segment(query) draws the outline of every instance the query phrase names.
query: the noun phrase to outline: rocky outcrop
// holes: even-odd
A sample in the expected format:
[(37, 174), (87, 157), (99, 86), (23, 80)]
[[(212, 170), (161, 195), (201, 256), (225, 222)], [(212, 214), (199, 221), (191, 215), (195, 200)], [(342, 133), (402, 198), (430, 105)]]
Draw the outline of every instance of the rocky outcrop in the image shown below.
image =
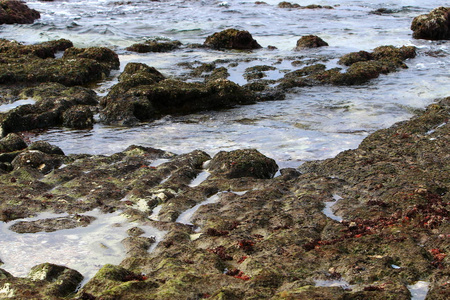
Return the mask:
[(156, 69), (140, 64), (134, 64), (127, 67), (120, 79), (120, 83), (113, 87), (110, 92), (101, 102), (102, 109), (100, 117), (103, 122), (109, 124), (132, 125), (142, 121), (150, 121), (165, 115), (171, 114), (180, 115), (198, 111), (232, 107), (236, 105), (254, 103), (254, 97), (251, 92), (230, 81), (221, 79), (213, 80), (206, 83), (190, 83), (172, 79), (165, 79)]
[(300, 50), (310, 48), (316, 48), (326, 46), (328, 46), (328, 43), (327, 43), (319, 37), (314, 35), (308, 35), (306, 36), (302, 36), (297, 42), (296, 46), (296, 50)]
[(440, 7), (433, 10), (428, 14), (421, 15), (414, 18), (411, 25), (411, 30), (413, 30), (413, 37), (417, 39), (438, 40), (446, 40), (450, 39), (450, 7)]
[(228, 29), (223, 31), (215, 33), (212, 35), (207, 37), (204, 43), (204, 45), (213, 49), (221, 50), (225, 49), (248, 50), (257, 49), (261, 48), (261, 47), (248, 31), (242, 31), (235, 29)]
[(361, 51), (347, 54), (340, 58), (338, 63), (349, 67), (342, 73), (340, 68), (326, 69), (325, 65), (321, 64), (311, 65), (295, 71), (286, 74), (282, 80), (280, 80), (280, 85), (283, 89), (295, 87), (326, 84), (341, 85), (355, 85), (365, 83), (372, 79), (379, 77), (380, 74), (387, 74), (395, 71), (401, 68), (408, 68), (404, 61), (416, 57), (416, 50), (414, 46), (403, 46), (399, 48), (392, 46), (381, 46), (376, 48), (370, 53), (365, 51)]
[(40, 18), (40, 13), (34, 9), (30, 9), (24, 2), (15, 0), (0, 0), (0, 24), (16, 24), (14, 23), (23, 24), (32, 24), (35, 20)]
[[(118, 56), (111, 49), (95, 47), (83, 49), (73, 48), (71, 41), (63, 40), (43, 43), (38, 45), (22, 45), (16, 42), (0, 40), (0, 84), (33, 84), (47, 82), (55, 82), (63, 84), (67, 86), (83, 85), (97, 81), (107, 76), (112, 69), (119, 69), (119, 64)], [(58, 51), (65, 51), (63, 58), (55, 58), (54, 54)]]
[(92, 125), (92, 115), (87, 112), (80, 117), (73, 111), (67, 111), (78, 105), (83, 105), (83, 110), (87, 106), (94, 106), (98, 104), (96, 94), (91, 90), (81, 87), (66, 87), (60, 84), (54, 83), (42, 84), (37, 87), (29, 88), (22, 90), (22, 97), (31, 97), (38, 101), (34, 104), (22, 105), (6, 113), (0, 114), (0, 135), (4, 136), (10, 133), (54, 126), (59, 126), (65, 124), (70, 127), (78, 128), (79, 125), (87, 126)]

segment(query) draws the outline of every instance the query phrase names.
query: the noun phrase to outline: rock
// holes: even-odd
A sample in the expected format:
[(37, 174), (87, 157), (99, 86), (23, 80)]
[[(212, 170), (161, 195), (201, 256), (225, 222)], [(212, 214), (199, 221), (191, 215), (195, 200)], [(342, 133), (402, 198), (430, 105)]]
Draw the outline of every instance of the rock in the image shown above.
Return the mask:
[(28, 167), (39, 170), (41, 173), (46, 174), (50, 172), (55, 168), (59, 167), (62, 163), (61, 159), (57, 157), (47, 154), (37, 150), (28, 150), (21, 153), (15, 157), (11, 164), (16, 169), (23, 167)]
[(89, 106), (83, 105), (78, 105), (70, 108), (63, 113), (63, 126), (71, 128), (80, 129), (88, 129), (93, 127), (94, 121), (94, 115), (92, 111)]
[[(4, 84), (19, 83), (25, 83), (29, 84), (47, 82), (57, 82), (69, 86), (82, 85), (94, 82), (100, 80), (109, 74), (110, 70), (119, 68), (119, 62), (117, 54), (106, 48), (92, 48), (80, 49), (71, 47), (70, 41), (62, 40), (34, 45), (23, 45), (13, 42), (2, 40), (1, 43), (7, 46), (0, 52), (0, 83)], [(54, 52), (66, 49), (63, 58), (54, 58)]]
[(64, 155), (64, 153), (60, 147), (52, 145), (49, 143), (45, 141), (37, 141), (30, 144), (27, 149), (30, 150), (36, 150), (40, 151), (44, 153), (58, 155)]
[(71, 216), (54, 218), (43, 219), (34, 221), (21, 221), (16, 223), (9, 227), (10, 230), (19, 233), (25, 233), (48, 232), (52, 232), (64, 229), (70, 229), (80, 227), (84, 227), (88, 226), (91, 222), (95, 220), (96, 218), (92, 216), (76, 215)]
[(126, 50), (140, 53), (155, 52), (168, 52), (175, 49), (177, 49), (183, 44), (179, 41), (164, 41), (152, 40), (148, 40), (147, 42), (134, 44), (131, 46), (126, 48)]
[(35, 20), (40, 18), (40, 13), (34, 9), (30, 9), (25, 3), (21, 1), (11, 0), (0, 0), (0, 24), (12, 24), (16, 23), (21, 24), (31, 24)]
[(253, 177), (253, 178), (268, 179), (273, 177), (278, 169), (278, 167), (274, 160), (267, 157), (254, 149), (248, 149), (246, 150), (237, 150), (229, 152), (222, 151), (215, 155), (210, 162), (209, 171), (216, 176), (222, 176), (228, 178)]
[(314, 35), (306, 35), (308, 36), (303, 36), (297, 41), (296, 50), (301, 50), (307, 48), (316, 48), (326, 46), (328, 46), (328, 44), (319, 37)]
[(44, 263), (33, 267), (27, 277), (34, 281), (45, 281), (50, 282), (46, 288), (45, 294), (58, 297), (65, 297), (75, 292), (77, 288), (83, 279), (83, 276), (77, 271), (66, 267), (48, 263)]
[(31, 97), (38, 101), (34, 104), (23, 105), (4, 114), (0, 114), (0, 133), (4, 135), (13, 132), (17, 132), (41, 128), (47, 128), (53, 126), (58, 126), (63, 125), (63, 114), (72, 107), (78, 105), (92, 106), (97, 104), (97, 97), (94, 91), (81, 87), (71, 87), (69, 88), (57, 83), (52, 83), (48, 84), (43, 84), (36, 87), (25, 89), (22, 93), (22, 97)]
[(9, 133), (5, 138), (0, 139), (0, 153), (3, 153), (16, 151), (26, 149), (27, 145), (23, 139), (18, 135), (13, 133)]
[[(237, 105), (254, 103), (255, 99), (253, 94), (249, 91), (230, 81), (221, 79), (210, 81), (206, 83), (189, 83), (171, 79), (161, 80), (154, 84), (150, 84), (138, 85), (133, 87), (127, 86), (127, 82), (135, 80), (127, 75), (125, 83), (119, 83), (119, 87), (113, 87), (112, 91), (102, 100), (101, 105), (103, 109), (100, 114), (100, 120), (108, 124), (131, 125), (144, 121), (150, 121), (165, 115), (172, 114), (180, 115), (205, 110), (225, 108), (229, 108)], [(153, 70), (147, 75), (143, 75), (144, 78), (160, 80), (160, 76), (155, 74)], [(145, 82), (147, 79), (139, 79), (139, 82)]]
[(257, 49), (261, 48), (261, 47), (248, 31), (242, 31), (235, 29), (229, 29), (219, 32), (207, 37), (204, 43), (204, 45), (213, 49), (221, 50), (222, 49), (227, 49), (248, 50)]
[(413, 32), (413, 37), (417, 39), (438, 40), (446, 40), (450, 39), (450, 7), (440, 7), (433, 9), (430, 13), (418, 16), (414, 18), (411, 25), (411, 29)]

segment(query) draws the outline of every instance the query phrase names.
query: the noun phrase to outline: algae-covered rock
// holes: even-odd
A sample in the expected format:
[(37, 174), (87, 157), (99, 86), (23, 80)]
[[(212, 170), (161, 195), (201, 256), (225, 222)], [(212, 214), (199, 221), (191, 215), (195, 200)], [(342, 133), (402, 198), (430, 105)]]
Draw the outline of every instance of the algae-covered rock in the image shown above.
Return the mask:
[(30, 9), (24, 2), (15, 0), (0, 0), (0, 24), (12, 24), (16, 23), (21, 24), (31, 24), (35, 20), (40, 18), (40, 13), (34, 9)]
[[(106, 48), (89, 48), (83, 49), (73, 48), (71, 42), (66, 40), (61, 40), (53, 42), (47, 42), (36, 45), (24, 45), (3, 40), (0, 44), (0, 83), (24, 83), (29, 84), (45, 82), (57, 82), (69, 86), (88, 84), (99, 80), (107, 76), (112, 69), (117, 69), (119, 66), (118, 56), (113, 51)], [(65, 50), (63, 58), (54, 58), (55, 52)]]
[(85, 129), (92, 128), (94, 123), (94, 115), (91, 109), (86, 105), (78, 105), (70, 108), (65, 111), (62, 116), (63, 120), (63, 126), (71, 128), (81, 129)]
[(440, 7), (433, 9), (430, 13), (418, 16), (413, 19), (411, 26), (411, 30), (413, 30), (413, 37), (417, 39), (438, 40), (445, 40), (450, 39), (450, 7)]
[(0, 140), (0, 153), (3, 153), (16, 151), (24, 149), (28, 146), (27, 145), (23, 139), (18, 135), (13, 133), (10, 134), (9, 134), (5, 137), (1, 139)]
[(64, 229), (70, 229), (80, 227), (84, 227), (88, 226), (88, 225), (97, 218), (91, 216), (77, 215), (72, 216), (44, 219), (33, 221), (21, 221), (16, 223), (9, 227), (10, 230), (19, 233), (26, 233), (47, 232), (51, 232)]
[[(114, 124), (131, 125), (143, 121), (149, 121), (167, 114), (185, 114), (197, 111), (232, 107), (236, 105), (253, 103), (255, 99), (253, 94), (249, 91), (230, 81), (221, 79), (213, 80), (206, 83), (189, 83), (172, 79), (160, 80), (163, 78), (151, 68), (144, 68), (142, 77), (136, 82), (133, 76), (127, 75), (124, 76), (125, 80), (112, 89), (110, 93), (102, 100), (101, 104), (103, 108), (100, 115), (102, 121), (109, 124)], [(149, 84), (148, 80), (157, 83)]]
[(314, 35), (309, 35), (305, 36), (302, 36), (297, 42), (296, 46), (296, 50), (299, 50), (307, 48), (316, 48), (326, 46), (328, 46), (328, 43), (327, 43), (319, 37)]
[(29, 145), (27, 149), (30, 150), (38, 150), (45, 153), (50, 154), (60, 155), (64, 155), (64, 153), (60, 147), (53, 145), (45, 141), (35, 141)]
[(261, 47), (248, 31), (242, 31), (235, 29), (226, 29), (226, 30), (219, 32), (207, 37), (204, 43), (204, 45), (213, 49), (221, 50), (222, 49), (227, 49), (248, 50), (257, 49), (261, 48)]
[(16, 156), (12, 162), (12, 166), (16, 169), (23, 167), (28, 167), (36, 169), (45, 174), (49, 173), (51, 171), (55, 168), (59, 167), (62, 163), (61, 158), (57, 157), (47, 154), (37, 150), (28, 150), (23, 152)]
[[(34, 104), (22, 105), (6, 113), (0, 115), (0, 134), (5, 135), (12, 132), (18, 132), (22, 131), (61, 125), (72, 116), (75, 123), (75, 114), (67, 115), (65, 120), (63, 116), (66, 111), (72, 107), (79, 105), (89, 106), (93, 106), (97, 104), (97, 97), (94, 91), (81, 87), (66, 87), (60, 84), (54, 83), (44, 84), (34, 87), (25, 89), (21, 92), (23, 97), (32, 97), (38, 101)], [(88, 118), (84, 123), (85, 125), (91, 119)], [(73, 123), (74, 126), (78, 124)]]
[(46, 288), (44, 293), (50, 296), (63, 297), (70, 296), (68, 295), (73, 294), (83, 279), (83, 276), (77, 271), (64, 266), (57, 265), (48, 263), (44, 263), (33, 267), (27, 277), (34, 281), (45, 281), (50, 282)]
[(140, 53), (155, 52), (168, 52), (178, 48), (183, 44), (179, 41), (165, 41), (153, 40), (149, 40), (142, 43), (137, 43), (130, 46), (126, 48), (126, 50)]
[(237, 150), (229, 152), (222, 151), (215, 155), (211, 161), (209, 168), (210, 172), (215, 175), (230, 178), (251, 177), (265, 179), (273, 177), (278, 169), (278, 167), (274, 160), (265, 156), (255, 149), (250, 149), (246, 150)]

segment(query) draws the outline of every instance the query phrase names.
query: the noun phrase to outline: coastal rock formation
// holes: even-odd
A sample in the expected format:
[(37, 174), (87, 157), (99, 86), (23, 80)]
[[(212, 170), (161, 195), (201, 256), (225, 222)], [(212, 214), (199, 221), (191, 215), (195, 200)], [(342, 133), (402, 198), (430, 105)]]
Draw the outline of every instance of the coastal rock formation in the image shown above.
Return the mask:
[[(34, 104), (23, 105), (4, 113), (0, 114), (0, 135), (5, 136), (9, 133), (62, 125), (65, 121), (70, 126), (76, 127), (80, 124), (75, 123), (75, 117), (74, 113), (70, 114), (70, 110), (64, 117), (65, 112), (71, 108), (78, 105), (93, 106), (97, 105), (97, 96), (92, 90), (81, 87), (67, 87), (57, 83), (49, 83), (22, 90), (22, 97), (31, 97), (38, 101)], [(90, 125), (92, 120), (89, 114), (88, 119), (84, 120), (84, 125)], [(73, 119), (73, 123), (69, 122), (69, 114)]]
[(261, 48), (257, 41), (253, 39), (252, 35), (247, 31), (242, 31), (235, 29), (227, 29), (220, 32), (215, 33), (212, 35), (207, 37), (204, 43), (204, 45), (213, 49), (221, 50), (225, 49), (248, 50), (257, 49)]
[(328, 43), (327, 43), (319, 37), (314, 35), (309, 35), (305, 36), (302, 36), (297, 42), (296, 46), (296, 50), (299, 50), (307, 48), (316, 48), (326, 46), (328, 46)]
[(362, 84), (372, 79), (376, 78), (381, 74), (387, 74), (395, 71), (401, 68), (408, 68), (404, 61), (416, 57), (416, 50), (414, 46), (403, 46), (399, 48), (392, 46), (381, 46), (376, 48), (371, 53), (364, 51), (354, 52), (343, 56), (339, 59), (338, 63), (349, 67), (342, 73), (340, 68), (326, 69), (326, 65), (320, 64), (310, 65), (298, 70), (287, 73), (280, 81), (280, 87), (283, 89), (297, 87), (326, 84), (341, 85), (353, 85)]
[[(44, 266), (35, 267), (28, 278), (17, 278), (5, 271), (0, 271), (0, 285), (4, 294), (21, 296), (25, 293), (79, 299), (113, 298), (124, 299), (183, 299), (195, 297), (245, 299), (282, 299), (291, 298), (314, 299), (325, 296), (330, 299), (411, 299), (408, 286), (419, 280), (430, 282), (429, 298), (443, 299), (450, 294), (448, 283), (448, 246), (450, 177), (448, 147), (450, 134), (450, 97), (429, 106), (427, 110), (410, 120), (376, 132), (368, 136), (357, 149), (345, 151), (334, 158), (304, 163), (299, 170), (282, 169), (278, 177), (272, 178), (277, 166), (273, 161), (255, 150), (240, 150), (218, 153), (212, 158), (202, 150), (176, 155), (157, 149), (135, 146), (110, 156), (48, 154), (64, 162), (64, 168), (56, 168), (45, 176), (36, 169), (26, 167), (5, 171), (0, 176), (0, 218), (5, 221), (26, 217), (42, 211), (77, 213), (74, 218), (84, 217), (82, 213), (97, 208), (107, 212), (121, 210), (134, 224), (123, 244), (128, 251), (120, 266), (106, 265), (75, 295), (71, 295), (79, 276), (64, 276), (74, 271)], [(140, 225), (153, 226), (168, 233), (155, 246), (154, 239), (141, 236)], [(58, 230), (59, 220), (50, 218), (37, 223), (29, 221), (26, 225)], [(212, 174), (195, 185), (190, 184), (198, 175), (207, 172)], [(179, 217), (193, 207), (198, 207), (187, 220)], [(330, 203), (334, 204), (328, 213), (324, 208)], [(72, 221), (66, 220), (61, 223), (69, 226)], [(337, 282), (344, 286), (328, 286)], [(151, 244), (155, 250), (147, 251)]]
[[(74, 48), (71, 42), (67, 40), (61, 40), (43, 43), (36, 45), (23, 45), (16, 42), (12, 42), (4, 40), (0, 40), (0, 84), (33, 84), (45, 82), (57, 82), (69, 86), (88, 84), (99, 80), (107, 76), (112, 69), (119, 69), (119, 63), (118, 56), (112, 50), (97, 47), (82, 49)], [(66, 50), (62, 58), (55, 58), (55, 52)]]
[(23, 24), (32, 24), (35, 20), (40, 18), (40, 13), (34, 9), (30, 9), (24, 2), (15, 0), (0, 0), (0, 24), (16, 24), (14, 23)]
[(121, 75), (119, 84), (113, 87), (108, 95), (101, 100), (102, 109), (100, 117), (103, 122), (110, 124), (132, 125), (142, 121), (149, 121), (168, 114), (185, 114), (198, 111), (232, 107), (236, 105), (254, 103), (254, 97), (251, 92), (228, 80), (220, 79), (209, 81), (205, 83), (190, 83), (172, 79), (164, 79), (164, 76), (155, 69), (142, 64), (133, 64), (126, 67), (124, 74)]
[(446, 40), (450, 39), (450, 7), (440, 7), (433, 10), (428, 14), (421, 15), (414, 18), (411, 25), (411, 30), (413, 30), (413, 37), (417, 39), (438, 40)]

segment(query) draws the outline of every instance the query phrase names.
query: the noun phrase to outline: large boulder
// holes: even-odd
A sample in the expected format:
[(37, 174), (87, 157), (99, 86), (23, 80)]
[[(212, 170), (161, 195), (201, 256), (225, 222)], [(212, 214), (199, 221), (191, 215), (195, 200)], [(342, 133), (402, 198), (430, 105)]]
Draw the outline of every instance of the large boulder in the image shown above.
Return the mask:
[(276, 162), (272, 159), (265, 156), (255, 149), (244, 149), (242, 150), (237, 150), (228, 152), (222, 151), (215, 155), (211, 161), (209, 167), (209, 171), (216, 176), (222, 176), (226, 178), (231, 178), (250, 177), (262, 179), (269, 179), (274, 176), (278, 169)]
[(93, 113), (90, 108), (86, 105), (78, 105), (70, 108), (63, 113), (63, 126), (71, 128), (80, 129), (88, 129), (93, 127), (94, 121), (94, 117)]
[(261, 47), (248, 31), (242, 31), (235, 29), (226, 29), (226, 30), (219, 32), (207, 37), (204, 43), (205, 46), (218, 50), (223, 49), (227, 49), (248, 50), (257, 49), (261, 48)]
[(10, 134), (9, 134), (5, 137), (1, 139), (0, 140), (0, 153), (3, 153), (16, 151), (24, 149), (28, 146), (27, 145), (23, 139), (18, 135), (13, 133)]
[(450, 39), (450, 7), (440, 7), (433, 10), (428, 14), (420, 15), (414, 18), (411, 25), (411, 30), (413, 30), (413, 37), (417, 39), (439, 40), (443, 40)]
[(30, 9), (25, 3), (21, 1), (11, 0), (0, 0), (0, 24), (16, 24), (14, 23), (23, 24), (29, 24), (33, 23), (36, 19), (40, 18), (40, 13), (34, 9)]

